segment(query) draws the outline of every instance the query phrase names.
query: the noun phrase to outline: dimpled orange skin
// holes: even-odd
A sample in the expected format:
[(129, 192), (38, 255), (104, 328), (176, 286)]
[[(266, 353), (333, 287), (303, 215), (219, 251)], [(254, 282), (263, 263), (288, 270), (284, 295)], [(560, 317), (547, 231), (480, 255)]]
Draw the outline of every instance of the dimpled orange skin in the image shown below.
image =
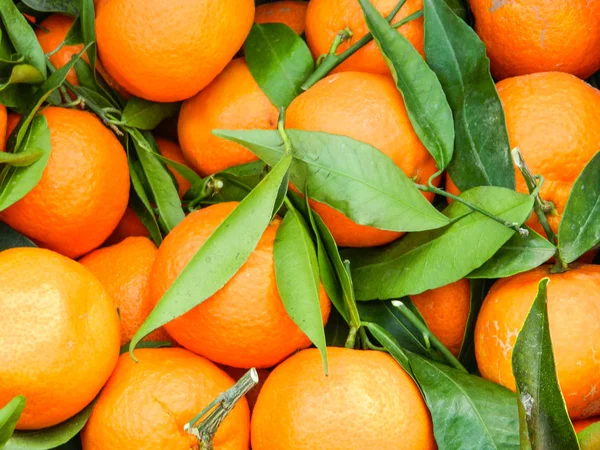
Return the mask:
[[(246, 262), (228, 283), (211, 297), (182, 316), (165, 325), (167, 332), (182, 346), (215, 362), (234, 367), (247, 368), (254, 367), (265, 368), (273, 366), (295, 351), (310, 346), (310, 341), (293, 322), (287, 313), (277, 290), (273, 257), (273, 245), (280, 222), (278, 218), (268, 226), (254, 251)], [(236, 206), (234, 202), (213, 205), (190, 214), (172, 230), (161, 245), (151, 274), (150, 293), (153, 302), (157, 303), (195, 253)], [(323, 320), (326, 324), (330, 309), (330, 303), (321, 285), (320, 296)]]
[[(156, 137), (156, 142), (158, 145), (161, 155), (173, 161), (186, 166), (189, 166), (183, 155), (180, 147), (175, 143), (164, 138)], [(191, 183), (184, 178), (179, 172), (167, 164), (168, 169), (173, 175), (177, 182), (179, 195), (181, 198), (191, 186)]]
[(314, 348), (302, 351), (292, 356), (274, 369), (267, 379), (260, 393), (252, 415), (251, 434), (252, 450), (336, 450), (342, 448), (346, 450), (378, 449), (383, 450), (431, 450), (436, 448), (432, 430), (431, 419), (418, 387), (406, 372), (387, 353), (330, 347), (327, 350), (329, 367), (328, 376), (324, 374), (320, 353)]
[(118, 84), (134, 95), (150, 100), (162, 102), (180, 101), (191, 97), (208, 85), (225, 67), (240, 48), (249, 32), (254, 18), (254, 2), (250, 0), (173, 0), (169, 1), (159, 0), (105, 0), (97, 10), (96, 21), (96, 32), (99, 55), (104, 68)]
[(0, 310), (2, 314), (0, 321), (0, 405), (5, 405), (18, 393), (27, 398), (26, 408), (17, 425), (17, 429), (25, 430), (46, 428), (64, 421), (79, 412), (94, 399), (112, 372), (119, 354), (119, 322), (114, 302), (98, 280), (84, 267), (78, 263), (49, 250), (34, 248), (16, 248), (0, 252)]
[[(153, 307), (148, 298), (148, 287), (151, 270), (157, 253), (157, 249), (153, 242), (145, 237), (130, 237), (115, 245), (98, 249), (81, 258), (79, 262), (90, 270), (101, 282), (115, 302), (119, 312), (121, 333), (121, 346), (130, 341), (149, 314)], [(163, 341), (170, 341), (170, 336), (161, 328), (144, 340)]]
[[(346, 136), (370, 144), (388, 156), (410, 178), (415, 178), (417, 183), (426, 183), (430, 176), (437, 172), (435, 162), (416, 135), (408, 117), (402, 98), (391, 78), (387, 76), (355, 72), (344, 72), (329, 76), (296, 98), (290, 105), (286, 114), (286, 128), (317, 131)], [(387, 244), (404, 234), (356, 224), (338, 211), (322, 203), (311, 200), (311, 206), (322, 218), (330, 230), (338, 245), (344, 247), (368, 247)], [(425, 197), (432, 201), (433, 195), (426, 192)]]
[[(341, 53), (367, 34), (368, 30), (362, 10), (357, 0), (310, 0), (306, 20), (306, 36), (308, 44), (315, 59), (321, 55), (329, 53), (331, 45), (338, 33), (348, 27), (353, 33), (352, 38), (339, 46), (337, 54)], [(358, 71), (389, 75), (389, 69), (376, 43), (371, 41), (335, 69), (338, 71)], [(424, 55), (423, 18), (419, 18), (408, 23), (399, 28), (399, 32), (407, 38), (420, 54)], [(423, 0), (407, 0), (391, 23), (394, 23), (422, 9), (423, 5)], [(394, 9), (398, 2), (397, 0), (370, 0), (374, 7), (386, 17)]]
[(118, 243), (129, 237), (140, 236), (148, 237), (149, 232), (135, 213), (130, 207), (127, 207), (125, 212), (119, 223), (109, 238), (105, 242), (106, 245), (113, 245)]
[(568, 72), (583, 78), (587, 78), (600, 68), (600, 3), (596, 0), (471, 0), (469, 3), (475, 19), (476, 31), (486, 45), (488, 55), (491, 61), (491, 69), (495, 78), (499, 79), (538, 72), (555, 71)]
[[(541, 174), (545, 180), (540, 192), (543, 199), (551, 202), (556, 206), (557, 214), (546, 215), (549, 225), (556, 232), (574, 182), (585, 166), (600, 149), (600, 91), (571, 75), (558, 72), (550, 72), (522, 76), (504, 80), (496, 85), (504, 109), (511, 148), (519, 147), (525, 162), (533, 174)], [(517, 192), (528, 193), (524, 179), (516, 167)], [(534, 213), (526, 223), (542, 235), (543, 230)], [(456, 194), (460, 191), (448, 176), (447, 191)]]
[(600, 414), (600, 390), (596, 389), (600, 382), (600, 360), (596, 355), (600, 348), (600, 265), (573, 265), (571, 270), (560, 274), (551, 274), (549, 265), (496, 282), (484, 300), (475, 328), (475, 349), (478, 366), (483, 377), (515, 391), (515, 385), (511, 361), (514, 344), (536, 295), (539, 281), (547, 276), (550, 280), (548, 287), (548, 308), (550, 332), (559, 382), (571, 419), (578, 419)]
[[(208, 360), (183, 349), (173, 348), (139, 349), (134, 352), (139, 363), (134, 362), (128, 353), (121, 355), (115, 370), (102, 392), (82, 433), (82, 445), (84, 450), (199, 450), (199, 444), (196, 438), (183, 430), (184, 425), (193, 418), (223, 392), (234, 385), (234, 381), (224, 372)], [(249, 450), (249, 427), (250, 415), (246, 399), (242, 397), (219, 427), (214, 439), (214, 450)]]
[(78, 257), (96, 248), (104, 242), (117, 226), (127, 207), (130, 182), (126, 154), (118, 139), (94, 114), (78, 110), (54, 107), (48, 107), (41, 113), (48, 121), (52, 149), (48, 164), (39, 183), (25, 197), (0, 213), (0, 219), (43, 246), (73, 258)]
[(460, 352), (470, 311), (470, 282), (466, 278), (439, 288), (427, 291), (417, 295), (410, 296), (411, 300), (423, 317), (430, 331), (457, 357)]
[(258, 159), (254, 154), (242, 146), (218, 137), (212, 134), (213, 129), (277, 129), (278, 112), (253, 78), (244, 59), (239, 58), (232, 61), (212, 83), (194, 97), (184, 102), (181, 109), (178, 125), (179, 141), (186, 160), (204, 177), (234, 166), (251, 162)]
[(298, 35), (302, 35), (305, 29), (306, 17), (308, 2), (304, 1), (278, 1), (257, 6), (254, 21), (259, 24), (272, 23), (282, 23), (293, 29)]

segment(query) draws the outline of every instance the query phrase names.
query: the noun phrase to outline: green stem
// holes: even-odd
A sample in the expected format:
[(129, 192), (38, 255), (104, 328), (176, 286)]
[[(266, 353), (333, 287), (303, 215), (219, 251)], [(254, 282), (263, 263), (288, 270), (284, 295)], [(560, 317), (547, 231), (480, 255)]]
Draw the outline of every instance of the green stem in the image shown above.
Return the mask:
[[(333, 70), (353, 55), (359, 50), (374, 39), (372, 33), (368, 33), (351, 46), (339, 55), (331, 54), (331, 52), (322, 58), (318, 67), (307, 79), (301, 87), (303, 90), (307, 90), (327, 75)], [(411, 21), (422, 17), (424, 11), (420, 10), (391, 25), (396, 29)], [(388, 15), (388, 21), (392, 19), (395, 15), (395, 13), (390, 19)], [(403, 1), (398, 4), (401, 6), (405, 3)]]
[(221, 423), (235, 406), (240, 399), (258, 383), (259, 379), (256, 369), (252, 368), (243, 376), (238, 381), (234, 386), (221, 394), (193, 419), (184, 426), (185, 431), (195, 436), (199, 440), (201, 450), (214, 450), (213, 439)]
[(284, 143), (286, 154), (292, 152), (292, 145), (290, 140), (285, 130), (285, 107), (281, 107), (279, 110), (279, 116), (278, 120), (277, 129)]
[(359, 331), (360, 336), (362, 344), (362, 348), (365, 350), (370, 350), (381, 351), (385, 352), (387, 350), (383, 347), (377, 346), (371, 342), (368, 336), (364, 327), (364, 323), (361, 323), (361, 327)]
[(518, 232), (522, 235), (527, 235), (528, 231), (524, 228), (521, 228), (517, 222), (508, 222), (473, 203), (436, 187), (432, 185), (427, 186), (425, 185), (416, 184), (416, 186), (420, 191), (429, 192), (449, 198), (462, 204), (474, 211), (478, 212), (491, 219), (501, 224)]
[(344, 295), (344, 298), (349, 316), (349, 324), (350, 330), (345, 345), (346, 348), (355, 348), (357, 334), (361, 327), (361, 321), (354, 296), (353, 282), (351, 277), (350, 264), (350, 260), (344, 260), (344, 267), (348, 275), (351, 287), (351, 296)]
[(431, 332), (427, 327), (402, 301), (396, 300), (391, 302), (393, 306), (397, 308), (402, 315), (416, 328), (417, 328), (436, 350), (438, 350), (453, 367), (463, 372), (468, 373), (468, 372), (458, 360)]

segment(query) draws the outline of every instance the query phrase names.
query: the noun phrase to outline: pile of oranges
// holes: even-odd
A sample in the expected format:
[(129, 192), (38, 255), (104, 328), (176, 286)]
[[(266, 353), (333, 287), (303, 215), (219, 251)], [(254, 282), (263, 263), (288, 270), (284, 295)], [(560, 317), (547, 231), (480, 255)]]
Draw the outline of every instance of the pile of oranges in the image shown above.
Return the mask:
[[(88, 410), (89, 418), (68, 444), (86, 450), (177, 450), (206, 448), (204, 442), (186, 426), (254, 367), (261, 382), (227, 410), (226, 417), (208, 438), (220, 450), (399, 449), (473, 448), (442, 446), (436, 418), (411, 374), (361, 329), (362, 345), (327, 346), (327, 373), (320, 352), (292, 318), (278, 288), (274, 252), (283, 216), (274, 215), (251, 254), (232, 278), (200, 304), (151, 332), (131, 355), (126, 350), (139, 329), (198, 252), (243, 200), (211, 198), (186, 211), (185, 217), (157, 241), (151, 234), (134, 184), (140, 170), (123, 133), (127, 125), (109, 123), (66, 89), (59, 104), (48, 102), (36, 113), (46, 119), (52, 152), (40, 179), (27, 194), (0, 212), (0, 221), (32, 242), (30, 246), (0, 250), (0, 410), (18, 395), (27, 400), (15, 426), (15, 436), (59, 425)], [(335, 50), (340, 55), (370, 32), (358, 0), (273, 1), (255, 5), (254, 0), (95, 0), (96, 75), (124, 100), (138, 97), (152, 104), (182, 102), (178, 113), (150, 131), (163, 161), (174, 162), (205, 179), (259, 160), (247, 147), (214, 135), (213, 130), (263, 130), (292, 129), (346, 136), (380, 150), (414, 183), (442, 187), (458, 197), (460, 189), (438, 165), (421, 140), (377, 42), (368, 42), (325, 77), (298, 95), (285, 110), (285, 118), (262, 89), (244, 56), (243, 45), (254, 24), (283, 23), (305, 40), (315, 61), (327, 54), (342, 30), (350, 31)], [(556, 234), (575, 180), (600, 149), (600, 91), (584, 81), (600, 69), (600, 0), (514, 1), (470, 0), (473, 28), (485, 46), (504, 113), (511, 148), (518, 147), (531, 172), (544, 178), (539, 195), (553, 207), (547, 213), (548, 226)], [(473, 306), (473, 281), (466, 278), (409, 297), (415, 313), (436, 340), (462, 362), (468, 339), (477, 360), (472, 371), (515, 392), (512, 351), (544, 277), (550, 278), (547, 307), (557, 375), (568, 413), (578, 430), (600, 419), (600, 269), (593, 251), (558, 273), (551, 263), (493, 282), (478, 312)], [(332, 206), (309, 197), (306, 203), (329, 231), (337, 246), (361, 249), (394, 243), (406, 233), (357, 223)], [(84, 49), (84, 43), (63, 45), (76, 21), (70, 14), (47, 12), (27, 19), (53, 71), (62, 68)], [(391, 23), (417, 15), (397, 29), (424, 58), (423, 0), (405, 0)], [(0, 105), (0, 144), (3, 151), (23, 120), (20, 109)], [(344, 320), (324, 278), (317, 286), (322, 323)], [(184, 203), (194, 184), (168, 163), (169, 178)], [(385, 18), (400, 3), (396, 0), (370, 0)], [(63, 86), (87, 86), (73, 67)], [(545, 229), (533, 213), (525, 224), (543, 236)], [(521, 172), (515, 168), (517, 192), (530, 193)], [(157, 193), (150, 205), (164, 231)], [(429, 190), (422, 194), (438, 207), (441, 199)], [(90, 46), (81, 61), (90, 64)], [(293, 195), (305, 193), (290, 185)]]

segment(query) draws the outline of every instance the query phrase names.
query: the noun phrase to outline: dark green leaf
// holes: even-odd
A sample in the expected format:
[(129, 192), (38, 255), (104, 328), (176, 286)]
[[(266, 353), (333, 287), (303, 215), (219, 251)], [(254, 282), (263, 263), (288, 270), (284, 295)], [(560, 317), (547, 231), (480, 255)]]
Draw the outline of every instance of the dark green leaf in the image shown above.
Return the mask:
[(143, 201), (138, 193), (138, 189), (141, 189), (141, 183), (134, 169), (130, 171), (132, 183), (134, 187), (134, 191), (130, 193), (129, 205), (147, 230), (154, 243), (159, 247), (162, 242), (162, 236), (155, 215), (146, 195), (143, 191), (141, 195), (145, 197)]
[[(152, 348), (151, 349), (172, 347), (174, 343), (167, 341), (143, 341), (137, 344), (137, 349)], [(121, 346), (120, 350), (120, 354), (127, 353), (129, 351), (130, 341)]]
[(132, 339), (130, 350), (131, 354), (139, 341), (149, 333), (185, 313), (211, 296), (225, 285), (237, 272), (254, 250), (264, 231), (271, 220), (278, 190), (288, 171), (292, 156), (286, 155), (273, 169), (215, 230), (190, 261), (170, 287)]
[(156, 155), (158, 152), (152, 135), (142, 135), (138, 130), (128, 130), (133, 140), (136, 151), (150, 188), (159, 213), (159, 220), (161, 220), (167, 233), (171, 231), (185, 216), (177, 190), (171, 175), (168, 170), (160, 161)]
[(87, 54), (93, 71), (95, 71), (96, 65), (97, 48), (96, 47), (95, 22), (95, 13), (94, 0), (81, 0), (81, 13), (80, 15), (82, 34), (85, 46), (88, 49)]
[(488, 185), (504, 187), (511, 189), (515, 189), (515, 173), (510, 154), (510, 149), (503, 108), (491, 75), (485, 46), (471, 27), (453, 13), (444, 0), (424, 0), (425, 51), (428, 63), (438, 76), (452, 110), (456, 135), (454, 157), (448, 169), (453, 182), (463, 191), (476, 186)]
[(600, 423), (597, 422), (587, 427), (578, 433), (578, 439), (581, 450), (596, 450), (600, 448)]
[(586, 166), (578, 177), (573, 186), (560, 223), (558, 235), (558, 246), (562, 260), (566, 263), (574, 261), (589, 250), (600, 244), (600, 152), (598, 152)]
[(459, 361), (470, 371), (477, 371), (477, 366), (474, 350), (474, 331), (478, 314), (484, 299), (488, 291), (492, 284), (490, 280), (470, 280), (470, 304), (469, 313), (461, 347), (458, 357)]
[(78, 88), (78, 92), (83, 96), (90, 99), (99, 106), (103, 108), (120, 108), (120, 104), (114, 96), (114, 92), (112, 89), (101, 86), (99, 79), (98, 79), (88, 63), (81, 59), (76, 62), (74, 68), (80, 85)]
[(395, 30), (375, 8), (369, 0), (359, 0), (365, 16), (366, 22), (390, 69), (397, 86), (403, 97), (408, 115), (417, 135), (436, 161), (439, 170), (444, 170), (452, 158), (454, 143), (454, 127), (452, 113), (441, 85), (435, 73), (431, 70), (418, 52), (406, 38)]
[(42, 152), (41, 156), (33, 163), (25, 167), (8, 166), (3, 169), (0, 184), (0, 211), (4, 210), (22, 198), (34, 188), (40, 180), (48, 163), (51, 151), (50, 133), (45, 116), (38, 115), (33, 120), (21, 147), (19, 152), (14, 154), (15, 157), (32, 152)]
[(64, 422), (55, 426), (41, 430), (29, 431), (19, 431), (15, 432), (12, 438), (7, 444), (4, 450), (48, 450), (53, 449), (68, 442), (82, 430), (89, 418), (93, 409), (94, 401), (78, 414)]
[(158, 103), (136, 97), (132, 97), (126, 104), (122, 117), (124, 125), (142, 130), (152, 130), (163, 120), (176, 114), (179, 109), (179, 103)]
[(212, 199), (217, 202), (236, 201), (241, 201), (260, 181), (266, 173), (265, 169), (266, 167), (263, 161), (258, 160), (254, 162), (232, 167), (216, 174), (214, 177), (222, 183), (221, 188), (213, 195)]
[(0, 152), (0, 164), (7, 164), (11, 166), (18, 167), (25, 167), (30, 165), (37, 161), (44, 155), (44, 151), (39, 149), (32, 148), (18, 153), (14, 153)]
[[(350, 250), (343, 253), (353, 262), (352, 270), (357, 300), (388, 299), (416, 294), (454, 282), (466, 276), (493, 256), (514, 234), (513, 230), (455, 201), (443, 213), (454, 222), (442, 229), (410, 234), (402, 239), (384, 247), (370, 249)], [(460, 195), (469, 201), (508, 222), (522, 224), (530, 215), (533, 204), (533, 198), (504, 188), (487, 186), (474, 188)]]
[(0, 412), (0, 448), (4, 448), (4, 446), (12, 436), (16, 425), (26, 405), (26, 400), (24, 396), (20, 395), (15, 397), (6, 405), (2, 405)]
[(456, 15), (461, 18), (461, 19), (466, 21), (468, 18), (468, 13), (467, 9), (463, 0), (444, 0), (445, 2)]
[(517, 233), (507, 242), (502, 246), (494, 256), (483, 265), (470, 274), (468, 278), (485, 278), (490, 279), (507, 277), (536, 268), (553, 257), (557, 249), (549, 241), (531, 229), (526, 227), (529, 233), (526, 237)]
[(326, 342), (328, 347), (344, 347), (349, 333), (349, 327), (347, 323), (337, 310), (338, 309), (333, 308), (330, 313), (329, 318), (325, 327)]
[(400, 365), (408, 374), (412, 376), (412, 369), (407, 355), (399, 344), (389, 332), (379, 325), (374, 323), (366, 322), (365, 325), (368, 330), (386, 350)]
[(424, 358), (418, 355), (410, 354), (409, 359), (415, 377), (422, 391), (432, 416), (435, 437), (439, 450), (493, 450), (519, 450), (519, 425), (516, 399), (514, 393), (505, 388), (485, 380)]
[(252, 75), (271, 102), (277, 107), (287, 107), (295, 97), (302, 93), (301, 86), (314, 69), (314, 62), (310, 51), (306, 43), (288, 26), (278, 23), (268, 23), (266, 24), (254, 24), (244, 46), (246, 61)]
[(19, 114), (24, 114), (27, 110), (27, 102), (34, 94), (34, 85), (16, 84), (8, 87), (0, 92), (0, 104), (12, 109)]
[(0, 221), (0, 251), (12, 248), (19, 247), (37, 247), (33, 242), (4, 223)]
[(316, 250), (305, 221), (296, 210), (289, 208), (278, 230), (274, 245), (274, 261), (277, 286), (283, 304), (288, 314), (301, 330), (320, 351), (323, 361), (325, 372), (327, 372), (327, 360), (325, 336), (320, 304), (320, 278)]
[(75, 17), (79, 15), (78, 2), (71, 0), (20, 0), (26, 5), (36, 11), (53, 13), (51, 12), (63, 13)]
[(7, 33), (13, 46), (17, 53), (23, 56), (26, 63), (36, 68), (42, 74), (45, 79), (46, 75), (46, 63), (44, 53), (33, 30), (25, 18), (12, 1), (4, 0), (0, 2), (0, 16), (4, 25), (4, 29)]
[(38, 71), (35, 67), (27, 64), (20, 64), (12, 67), (11, 73), (7, 79), (0, 80), (0, 91), (4, 90), (10, 86), (17, 84), (36, 84), (44, 82), (44, 75)]
[[(302, 192), (307, 192), (311, 198), (327, 204), (340, 211), (357, 223), (391, 231), (419, 231), (442, 227), (450, 222), (428, 202), (415, 185), (390, 158), (372, 146), (344, 136), (289, 129), (287, 133), (292, 144), (294, 158), (290, 170), (291, 182)], [(214, 130), (213, 134), (244, 145), (271, 166), (280, 158), (284, 151), (283, 143), (277, 131), (266, 130), (232, 131)]]
[(512, 363), (519, 401), (524, 415), (521, 420), (526, 422), (532, 450), (558, 449), (563, 450), (578, 450), (579, 446), (559, 385), (554, 358), (548, 320), (547, 303), (547, 286), (550, 279), (544, 278), (539, 282), (537, 295), (515, 343), (512, 356)]
[(64, 39), (63, 44), (65, 46), (69, 46), (76, 45), (84, 43), (82, 32), (81, 21), (80, 17), (77, 17), (71, 26)]

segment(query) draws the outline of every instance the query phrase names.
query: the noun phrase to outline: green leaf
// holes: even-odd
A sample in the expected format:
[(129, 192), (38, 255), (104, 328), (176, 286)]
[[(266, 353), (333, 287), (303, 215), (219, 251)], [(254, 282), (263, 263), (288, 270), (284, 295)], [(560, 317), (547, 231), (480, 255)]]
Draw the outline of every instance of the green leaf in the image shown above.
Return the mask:
[(7, 164), (16, 167), (25, 167), (30, 165), (37, 161), (44, 155), (44, 151), (36, 148), (32, 148), (25, 151), (18, 153), (14, 153), (0, 152), (0, 164)]
[[(152, 348), (150, 349), (165, 348), (173, 347), (173, 343), (169, 341), (143, 341), (137, 344), (137, 349)], [(129, 351), (130, 341), (121, 346), (120, 350), (120, 354), (127, 353)]]
[[(357, 300), (390, 299), (416, 294), (454, 282), (464, 277), (490, 259), (514, 234), (513, 230), (455, 201), (443, 213), (452, 220), (451, 224), (441, 229), (409, 234), (402, 239), (381, 248), (349, 250), (343, 253), (353, 262), (352, 270)], [(522, 224), (530, 215), (533, 204), (533, 198), (504, 188), (486, 186), (473, 188), (460, 196), (508, 222)]]
[(437, 75), (453, 112), (456, 137), (454, 148), (454, 157), (448, 168), (452, 181), (463, 191), (476, 186), (489, 185), (515, 189), (515, 173), (510, 154), (510, 149), (503, 108), (491, 75), (485, 46), (472, 28), (461, 19), (457, 17), (443, 0), (424, 0), (425, 53), (429, 65)]
[(156, 203), (159, 215), (159, 219), (162, 223), (167, 233), (171, 231), (175, 226), (185, 218), (185, 216), (179, 196), (174, 182), (169, 171), (160, 161), (156, 155), (158, 152), (156, 144), (152, 136), (148, 134), (143, 135), (138, 131), (134, 129), (127, 129), (133, 140), (136, 151), (144, 173), (145, 173), (153, 198)]
[[(357, 223), (391, 231), (418, 231), (439, 228), (450, 222), (428, 202), (415, 185), (390, 158), (370, 145), (339, 135), (289, 129), (287, 133), (292, 144), (294, 158), (290, 170), (291, 182), (302, 192), (308, 192), (309, 196), (338, 210)], [(214, 134), (245, 146), (268, 164), (273, 165), (285, 151), (279, 132), (268, 130), (251, 130), (233, 131), (213, 130)]]
[(600, 446), (600, 423), (597, 422), (587, 427), (578, 433), (578, 439), (581, 450), (597, 450)]
[(95, 72), (97, 55), (95, 27), (95, 13), (94, 0), (81, 0), (81, 12), (80, 17), (82, 34), (85, 46), (88, 49), (87, 54), (93, 71)]
[(458, 358), (466, 369), (476, 371), (477, 366), (474, 349), (474, 332), (476, 321), (484, 299), (492, 284), (490, 280), (470, 280), (470, 302), (469, 313), (461, 347)]
[(185, 179), (193, 185), (202, 183), (203, 179), (194, 171), (187, 166), (183, 164), (177, 162), (165, 157), (157, 152), (156, 157), (162, 161), (181, 175)]
[(575, 182), (573, 186), (559, 225), (558, 240), (558, 247), (562, 259), (566, 264), (574, 261), (589, 250), (600, 244), (600, 152), (598, 152), (585, 167)]
[(2, 0), (0, 3), (0, 16), (4, 25), (4, 28), (9, 37), (12, 44), (17, 53), (23, 56), (26, 63), (36, 68), (42, 74), (45, 79), (46, 75), (46, 63), (44, 53), (33, 30), (25, 18), (12, 1)]
[(0, 80), (0, 91), (4, 90), (10, 86), (17, 84), (36, 84), (44, 82), (44, 75), (38, 71), (35, 67), (27, 64), (19, 64), (14, 66), (13, 65), (9, 78)]
[(0, 211), (4, 210), (21, 199), (33, 189), (41, 179), (44, 171), (48, 163), (51, 151), (50, 133), (45, 116), (38, 115), (33, 120), (21, 147), (19, 152), (14, 154), (16, 159), (19, 156), (24, 154), (30, 157), (32, 152), (36, 153), (41, 152), (41, 154), (37, 160), (29, 165), (25, 166), (8, 166), (3, 169), (0, 184)]
[(464, 0), (444, 0), (445, 2), (456, 15), (461, 18), (461, 19), (466, 21), (468, 18), (468, 13), (466, 5), (465, 7), (465, 2), (462, 1)]
[(162, 239), (162, 235), (151, 204), (147, 194), (144, 188), (144, 184), (137, 170), (134, 161), (132, 161), (130, 152), (129, 157), (129, 169), (131, 182), (135, 192), (130, 193), (129, 205), (140, 219), (148, 231), (152, 239), (157, 246), (161, 245)]
[(7, 249), (19, 247), (38, 247), (30, 239), (24, 236), (4, 223), (0, 221), (0, 251), (3, 251)]
[(87, 422), (92, 412), (95, 401), (93, 402), (76, 415), (64, 422), (55, 426), (45, 429), (30, 431), (19, 431), (15, 432), (12, 438), (7, 444), (4, 450), (50, 450), (67, 443), (81, 431)]
[(512, 238), (501, 247), (495, 255), (484, 264), (469, 275), (468, 278), (483, 278), (490, 279), (507, 277), (536, 268), (553, 257), (556, 251), (556, 247), (543, 237), (530, 228), (526, 227), (529, 233), (526, 237), (515, 232)]
[(26, 112), (28, 106), (26, 102), (31, 98), (34, 92), (34, 85), (16, 84), (8, 87), (0, 92), (0, 104), (12, 109), (17, 113), (22, 114)]
[(20, 395), (15, 397), (6, 405), (0, 409), (0, 448), (4, 448), (4, 446), (12, 436), (16, 425), (26, 405), (26, 400), (24, 396)]
[(244, 45), (246, 61), (252, 75), (271, 102), (278, 108), (287, 107), (295, 97), (302, 93), (301, 85), (314, 69), (314, 62), (310, 51), (306, 43), (288, 26), (278, 23), (269, 23), (267, 24), (254, 24)]
[(266, 166), (263, 161), (259, 160), (254, 162), (232, 167), (216, 174), (215, 179), (219, 180), (224, 185), (213, 195), (212, 200), (217, 202), (238, 201), (243, 200), (246, 196), (260, 181), (266, 173)]
[(386, 350), (400, 365), (412, 378), (412, 370), (408, 356), (390, 333), (382, 327), (373, 323), (366, 322), (365, 326), (377, 340)]
[(325, 336), (320, 304), (320, 283), (319, 270), (316, 251), (306, 223), (300, 214), (294, 209), (289, 208), (278, 230), (274, 245), (274, 261), (277, 286), (283, 304), (288, 314), (294, 322), (319, 350), (323, 359), (324, 369), (327, 374), (327, 360)]
[(349, 333), (349, 327), (347, 323), (338, 311), (335, 308), (331, 310), (325, 329), (326, 342), (328, 347), (344, 347)]
[(503, 387), (474, 376), (410, 353), (409, 360), (416, 380), (421, 389), (432, 416), (435, 437), (439, 450), (486, 450), (490, 449), (519, 450), (519, 426), (516, 400), (514, 393)]
[(130, 350), (131, 354), (140, 340), (149, 333), (178, 317), (200, 304), (224, 286), (237, 272), (253, 251), (271, 220), (278, 192), (290, 165), (291, 156), (287, 154), (257, 186), (232, 212), (216, 229), (193, 257), (170, 287), (132, 339)]
[(512, 363), (520, 406), (524, 416), (520, 419), (526, 423), (532, 450), (558, 449), (565, 450), (579, 450), (579, 445), (559, 385), (554, 358), (548, 320), (547, 303), (547, 287), (549, 279), (545, 278), (540, 281), (535, 300), (514, 345)]
[(452, 158), (455, 134), (452, 113), (439, 80), (418, 52), (406, 38), (395, 30), (375, 8), (369, 0), (359, 0), (368, 26), (389, 68), (399, 90), (402, 94), (409, 118), (418, 137), (431, 154), (440, 170), (444, 170)]
[(118, 101), (115, 97), (114, 91), (108, 87), (103, 87), (100, 83), (100, 79), (97, 78), (95, 72), (93, 72), (90, 65), (82, 59), (79, 59), (75, 64), (74, 68), (80, 85), (77, 89), (80, 94), (86, 98), (89, 98), (99, 106), (103, 108), (120, 108), (120, 105)]
[(174, 115), (178, 112), (180, 103), (158, 103), (136, 97), (132, 97), (128, 101), (123, 112), (122, 119), (125, 126), (136, 128), (143, 130), (152, 130), (163, 120)]
[(23, 3), (35, 11), (52, 13), (53, 12), (63, 13), (71, 16), (76, 17), (79, 15), (78, 2), (73, 1), (57, 0), (22, 0), (22, 4)]
[(63, 46), (69, 46), (73, 45), (84, 44), (84, 41), (82, 33), (81, 21), (80, 17), (77, 17), (69, 29), (67, 33), (63, 42)]

